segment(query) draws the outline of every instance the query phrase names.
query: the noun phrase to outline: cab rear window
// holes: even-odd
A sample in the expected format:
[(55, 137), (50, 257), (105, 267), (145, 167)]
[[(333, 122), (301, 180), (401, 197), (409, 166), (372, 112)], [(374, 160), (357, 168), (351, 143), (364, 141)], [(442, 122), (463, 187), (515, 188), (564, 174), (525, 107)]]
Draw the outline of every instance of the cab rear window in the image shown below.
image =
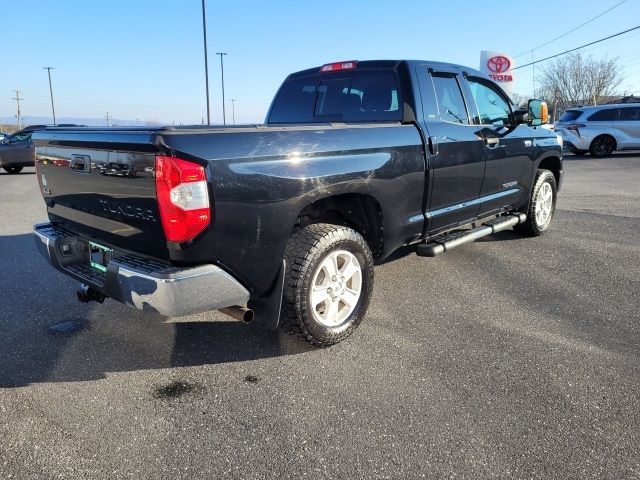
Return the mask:
[(402, 103), (396, 72), (391, 71), (367, 70), (345, 72), (323, 73), (302, 78), (286, 80), (275, 99), (268, 120), (268, 124), (297, 123), (391, 121), (401, 121), (403, 116), (401, 107)]

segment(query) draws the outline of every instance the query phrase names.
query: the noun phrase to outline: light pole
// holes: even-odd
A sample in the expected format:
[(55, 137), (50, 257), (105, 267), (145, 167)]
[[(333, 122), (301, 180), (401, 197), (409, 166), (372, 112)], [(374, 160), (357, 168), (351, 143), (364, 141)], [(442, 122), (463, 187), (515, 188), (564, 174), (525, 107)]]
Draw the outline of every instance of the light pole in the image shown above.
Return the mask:
[(56, 125), (56, 120), (54, 104), (52, 88), (51, 75), (50, 71), (54, 68), (52, 67), (43, 67), (44, 70), (45, 68), (48, 72), (48, 77), (50, 90), (50, 94), (52, 111), (53, 120), (53, 124)]
[(205, 0), (202, 0), (202, 11), (203, 33), (204, 51), (205, 73), (206, 94), (207, 112), (207, 124), (210, 125), (210, 106), (209, 89), (208, 70), (207, 47), (206, 25), (205, 6)]
[(223, 60), (223, 56), (228, 54), (225, 52), (218, 52), (215, 54), (220, 55), (221, 69), (221, 75), (222, 91), (222, 95), (223, 117), (223, 125), (226, 125), (225, 103), (224, 82), (224, 73)]
[(232, 116), (234, 126), (236, 124), (235, 119), (235, 105), (236, 99), (231, 98), (230, 101), (232, 105)]

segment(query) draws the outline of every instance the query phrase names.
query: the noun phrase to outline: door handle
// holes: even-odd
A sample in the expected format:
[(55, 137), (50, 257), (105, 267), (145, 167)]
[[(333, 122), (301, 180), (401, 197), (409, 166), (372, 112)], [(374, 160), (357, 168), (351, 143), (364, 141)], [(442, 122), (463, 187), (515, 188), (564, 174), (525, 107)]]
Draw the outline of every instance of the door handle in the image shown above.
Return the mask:
[(430, 136), (429, 138), (428, 136), (428, 141), (429, 153), (432, 155), (437, 155), (438, 153), (438, 143), (436, 137), (432, 136)]
[(484, 142), (485, 140), (485, 145), (492, 147), (497, 146), (499, 145), (500, 139), (497, 137), (485, 137)]

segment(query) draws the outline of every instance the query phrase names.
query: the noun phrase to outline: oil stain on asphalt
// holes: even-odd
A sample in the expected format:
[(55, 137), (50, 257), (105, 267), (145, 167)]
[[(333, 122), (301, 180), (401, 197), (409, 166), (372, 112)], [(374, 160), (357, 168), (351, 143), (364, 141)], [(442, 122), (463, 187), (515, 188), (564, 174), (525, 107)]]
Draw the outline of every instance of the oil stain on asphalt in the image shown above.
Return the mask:
[(180, 380), (178, 380), (157, 388), (153, 392), (153, 397), (160, 399), (173, 399), (181, 397), (188, 394), (194, 393), (202, 388), (199, 385)]

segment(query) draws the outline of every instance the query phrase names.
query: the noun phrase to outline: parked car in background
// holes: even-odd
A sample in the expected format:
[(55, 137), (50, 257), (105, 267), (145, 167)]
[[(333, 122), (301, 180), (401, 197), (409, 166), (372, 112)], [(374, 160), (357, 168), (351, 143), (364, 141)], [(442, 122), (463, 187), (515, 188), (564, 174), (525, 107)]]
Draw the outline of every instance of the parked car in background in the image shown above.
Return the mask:
[(34, 148), (31, 140), (32, 130), (25, 129), (14, 134), (0, 141), (0, 166), (7, 172), (11, 174), (19, 174), (25, 166), (34, 166)]
[(562, 137), (565, 147), (574, 153), (579, 154), (589, 152), (596, 158), (606, 157), (616, 150), (623, 150), (640, 149), (640, 103), (634, 104), (617, 104), (575, 108), (565, 111), (555, 124), (555, 130)]
[[(47, 127), (47, 125), (31, 125), (5, 138), (0, 138), (0, 166), (7, 172), (11, 174), (18, 174), (27, 166), (34, 166), (35, 153), (31, 138), (33, 132)], [(68, 124), (59, 124), (60, 127), (80, 127), (84, 125)]]
[(0, 132), (0, 141), (1, 141), (6, 138), (11, 134), (7, 133)]

